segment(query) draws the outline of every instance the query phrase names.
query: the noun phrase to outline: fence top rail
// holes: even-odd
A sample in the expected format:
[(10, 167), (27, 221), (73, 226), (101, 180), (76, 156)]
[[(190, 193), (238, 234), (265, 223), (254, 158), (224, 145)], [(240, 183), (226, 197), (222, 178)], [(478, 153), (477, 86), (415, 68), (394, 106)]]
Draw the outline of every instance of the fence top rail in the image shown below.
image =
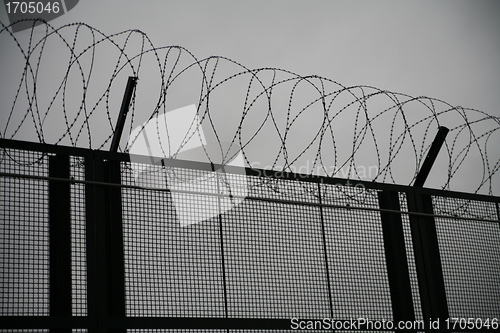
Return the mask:
[(297, 205), (322, 207), (342, 209), (381, 212), (430, 217), (451, 219), (456, 220), (462, 220), (486, 222), (499, 223), (500, 221), (496, 219), (481, 218), (468, 216), (449, 215), (425, 213), (403, 210), (399, 210), (350, 205), (340, 204), (332, 204), (317, 202), (299, 201), (291, 199), (284, 199), (268, 198), (249, 196), (243, 196), (196, 191), (162, 188), (147, 187), (134, 185), (116, 184), (117, 183), (94, 181), (69, 179), (53, 177), (22, 175), (12, 174), (0, 172), (0, 177), (20, 178), (62, 182), (68, 182), (74, 184), (94, 185), (112, 187), (146, 190), (151, 191), (162, 191), (209, 196), (218, 197), (227, 197), (272, 202)]
[(243, 174), (251, 176), (275, 179), (291, 180), (341, 186), (358, 187), (375, 190), (382, 190), (400, 192), (416, 191), (421, 194), (437, 196), (482, 201), (500, 203), (500, 197), (487, 195), (428, 188), (415, 188), (411, 186), (376, 182), (353, 179), (340, 178), (309, 174), (296, 173), (284, 171), (230, 166), (219, 164), (148, 156), (89, 149), (15, 140), (0, 138), (0, 148), (6, 148), (33, 151), (50, 154), (64, 154), (68, 155), (118, 161), (143, 163), (151, 165), (164, 165), (168, 167), (174, 167), (206, 171), (215, 171), (222, 170), (228, 173)]

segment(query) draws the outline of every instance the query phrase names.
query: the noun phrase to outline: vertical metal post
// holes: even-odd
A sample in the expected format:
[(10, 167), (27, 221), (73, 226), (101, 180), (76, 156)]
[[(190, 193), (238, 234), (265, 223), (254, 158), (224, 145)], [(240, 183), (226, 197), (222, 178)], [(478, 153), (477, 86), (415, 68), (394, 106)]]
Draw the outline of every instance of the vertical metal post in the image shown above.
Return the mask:
[(128, 114), (129, 107), (131, 100), (138, 78), (136, 77), (129, 77), (128, 80), (122, 103), (117, 121), (110, 148), (110, 152), (117, 152), (125, 123), (127, 112)]
[[(70, 182), (51, 180), (49, 182), (49, 244), (50, 262), (49, 297), (50, 303), (49, 308), (51, 317), (66, 316), (68, 317), (72, 315), (72, 289), (71, 254), (71, 222), (70, 189)], [(70, 167), (69, 156), (64, 155), (49, 156), (49, 177), (70, 179)], [(51, 332), (66, 333), (70, 333), (71, 329), (63, 329), (51, 330)]]
[[(444, 280), (439, 249), (435, 220), (433, 216), (426, 216), (410, 215), (410, 225), (412, 233), (415, 261), (419, 285), (423, 317), (426, 321), (430, 319), (435, 320), (440, 319), (441, 323), (449, 317)], [(432, 197), (428, 195), (423, 195), (418, 188), (414, 188), (414, 192), (408, 192), (409, 196), (408, 200), (409, 210), (413, 212), (423, 213), (433, 215)]]
[(423, 187), (424, 184), (427, 178), (434, 163), (441, 148), (449, 131), (449, 129), (443, 126), (438, 128), (438, 132), (431, 146), (427, 155), (419, 172), (416, 177), (414, 184), (415, 187)]
[[(224, 294), (225, 314), (225, 318), (229, 317), (228, 301), (226, 272), (225, 263), (224, 243), (223, 230), (223, 226), (221, 210), (221, 196), (222, 192), (220, 188), (220, 174), (219, 169), (215, 170), (215, 167), (213, 163), (211, 163), (211, 169), (215, 174), (217, 178), (217, 187), (218, 209), (219, 235), (220, 239), (221, 263), (223, 282)], [(222, 172), (226, 173), (225, 172), (222, 165)]]
[(424, 216), (410, 215), (410, 225), (412, 232), (415, 260), (420, 292), (422, 309), (424, 319), (441, 320), (441, 322), (448, 318), (449, 314), (448, 309), (438, 241), (436, 228), (433, 210), (432, 199), (430, 195), (424, 195), (420, 190), (423, 186), (449, 131), (447, 127), (439, 127), (438, 132), (432, 144), (414, 183), (414, 191), (409, 193), (409, 198), (408, 203), (410, 211), (420, 213), (424, 213), (432, 216)]
[(326, 239), (326, 235), (324, 219), (323, 207), (321, 191), (321, 183), (318, 182), (318, 199), (320, 211), (322, 233), (323, 249), (324, 253), (325, 267), (329, 297), (329, 302), (330, 312), (331, 318), (334, 318), (333, 307), (331, 282), (330, 275), (330, 270), (328, 260), (327, 248)]
[[(88, 314), (91, 324), (88, 333), (107, 332), (109, 317), (125, 317), (126, 312), (125, 305), (125, 281), (121, 190), (120, 186), (111, 186), (96, 184), (86, 184), (87, 264), (88, 283), (87, 287), (88, 301)], [(91, 157), (86, 157), (86, 180), (114, 184), (121, 184), (120, 161), (105, 161), (102, 153), (94, 152)], [(113, 330), (117, 332), (124, 332), (127, 330)]]
[(499, 221), (498, 225), (499, 225), (500, 228), (500, 205), (498, 203), (494, 203), (496, 204), (497, 217)]
[[(85, 184), (85, 191), (86, 220), (87, 268), (87, 303), (89, 320), (91, 324), (88, 328), (89, 333), (102, 333), (106, 332), (107, 303), (106, 268), (106, 258), (105, 254), (106, 250), (105, 223), (105, 202), (104, 193), (107, 188), (101, 185)], [(104, 181), (104, 162), (94, 154), (85, 157), (85, 181)]]
[[(381, 211), (381, 218), (387, 269), (392, 305), (394, 321), (414, 321), (415, 319), (411, 289), (411, 285), (408, 266), (401, 214)], [(388, 191), (382, 191), (378, 193), (379, 208), (384, 209), (400, 211), (399, 197), (398, 192)]]
[[(121, 187), (113, 186), (108, 186), (105, 191), (106, 221), (106, 257), (107, 279), (107, 296), (108, 300), (107, 307), (108, 316), (119, 317), (125, 317), (126, 312), (125, 303), (125, 274), (124, 251)], [(115, 161), (109, 160), (105, 162), (105, 180), (111, 184), (121, 184), (121, 176), (120, 161)]]

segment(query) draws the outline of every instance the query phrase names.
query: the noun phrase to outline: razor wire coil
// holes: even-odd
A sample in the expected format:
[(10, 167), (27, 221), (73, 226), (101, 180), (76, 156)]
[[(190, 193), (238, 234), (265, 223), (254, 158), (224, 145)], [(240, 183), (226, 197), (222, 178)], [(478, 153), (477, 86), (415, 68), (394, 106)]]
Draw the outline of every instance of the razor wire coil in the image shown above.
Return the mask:
[[(500, 119), (478, 110), (451, 105), (439, 99), (421, 96), (417, 97), (362, 85), (347, 87), (333, 80), (315, 75), (304, 76), (285, 70), (271, 67), (251, 69), (230, 58), (215, 56), (200, 59), (181, 46), (156, 47), (146, 34), (138, 30), (128, 30), (108, 35), (84, 23), (74, 23), (55, 28), (45, 21), (33, 19), (33, 27), (28, 35), (15, 35), (9, 29), (21, 21), (6, 25), (0, 22), (0, 42), (16, 46), (9, 49), (9, 57), (17, 55), (14, 68), (18, 83), (10, 77), (1, 85), (11, 87), (10, 102), (0, 124), (0, 138), (22, 139), (26, 136), (35, 141), (96, 149), (107, 149), (112, 139), (125, 76), (139, 77), (139, 83), (133, 97), (127, 121), (129, 142), (120, 149), (127, 153), (140, 133), (132, 137), (133, 130), (148, 121), (155, 121), (158, 143), (164, 156), (176, 156), (194, 135), (201, 135), (197, 130), (188, 132), (174, 154), (170, 153), (171, 138), (161, 138), (160, 129), (166, 113), (177, 105), (178, 91), (188, 91), (186, 99), (196, 105), (198, 115), (218, 147), (216, 155), (202, 147), (208, 160), (215, 163), (226, 163), (240, 151), (247, 165), (252, 166), (265, 151), (266, 168), (294, 171), (308, 161), (304, 173), (338, 176), (343, 169), (346, 178), (361, 179), (360, 165), (373, 165), (377, 171), (370, 179), (374, 181), (411, 184), (416, 176), (439, 126), (446, 126), (451, 130), (441, 152), (444, 159), (439, 187), (451, 191), (472, 169), (478, 181), (472, 191), (493, 194), (500, 167), (499, 149), (494, 145), (498, 141)], [(59, 57), (52, 62), (46, 57), (57, 45)], [(200, 126), (193, 119), (190, 129)], [(218, 112), (226, 106), (231, 112)], [(143, 108), (144, 100), (150, 104)]]

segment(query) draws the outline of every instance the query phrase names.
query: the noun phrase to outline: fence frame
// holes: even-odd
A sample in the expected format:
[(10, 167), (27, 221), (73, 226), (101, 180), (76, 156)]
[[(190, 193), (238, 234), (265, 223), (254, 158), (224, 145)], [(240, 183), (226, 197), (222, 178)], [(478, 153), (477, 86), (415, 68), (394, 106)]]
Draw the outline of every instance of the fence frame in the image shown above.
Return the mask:
[[(50, 265), (50, 316), (0, 316), (0, 327), (7, 329), (49, 329), (59, 332), (67, 332), (71, 329), (88, 329), (89, 333), (137, 328), (146, 329), (170, 328), (267, 329), (290, 329), (290, 321), (286, 319), (227, 318), (227, 295), (226, 297), (226, 318), (125, 317), (125, 289), (121, 187), (128, 187), (120, 182), (120, 161), (130, 162), (131, 158), (128, 154), (1, 139), (0, 147), (41, 152), (49, 155), (49, 177), (1, 173), (0, 177), (33, 178), (49, 180), (51, 246)], [(302, 202), (296, 204), (316, 205), (320, 207), (323, 241), (325, 237), (322, 207), (334, 207), (340, 209), (363, 209), (380, 211), (381, 217), (387, 268), (394, 320), (415, 320), (401, 216), (407, 214), (410, 220), (423, 317), (444, 320), (449, 317), (434, 217), (444, 217), (434, 214), (431, 195), (494, 202), (500, 219), (499, 197), (363, 181), (354, 181), (366, 188), (378, 191), (379, 209), (329, 205), (321, 202), (321, 189), (318, 204)], [(71, 292), (67, 292), (69, 275), (69, 286), (71, 289), (71, 262), (57, 250), (70, 248), (71, 244), (68, 239), (69, 226), (69, 193), (70, 183), (85, 183), (87, 282), (87, 316), (71, 316)], [(307, 175), (278, 171), (244, 168), (246, 175), (317, 183), (319, 190), (322, 183), (349, 186), (349, 180), (337, 178)], [(85, 157), (85, 181), (80, 181), (69, 178), (69, 156)], [(206, 169), (206, 163), (168, 160), (168, 165), (178, 165), (185, 168)], [(407, 195), (408, 211), (401, 211), (398, 195), (401, 191)], [(144, 161), (151, 164), (151, 156), (133, 156), (135, 161)], [(276, 199), (247, 197), (251, 200), (281, 201)], [(211, 171), (222, 169), (223, 165), (211, 164)], [(328, 279), (330, 310), (332, 306), (330, 279)], [(225, 171), (239, 170), (243, 168), (225, 166)], [(67, 197), (54, 206), (54, 199)], [(64, 287), (58, 291), (56, 287), (60, 282)], [(500, 221), (493, 220), (497, 223), (500, 228)], [(325, 259), (328, 264), (325, 247)]]

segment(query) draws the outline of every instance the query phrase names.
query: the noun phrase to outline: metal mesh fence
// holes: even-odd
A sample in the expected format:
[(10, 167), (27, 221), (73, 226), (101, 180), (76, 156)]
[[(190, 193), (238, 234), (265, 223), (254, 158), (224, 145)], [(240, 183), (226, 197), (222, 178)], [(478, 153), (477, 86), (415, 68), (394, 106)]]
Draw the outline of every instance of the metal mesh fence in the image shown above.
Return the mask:
[(445, 212), (455, 212), (453, 216), (481, 218), (488, 220), (497, 219), (497, 222), (471, 220), (451, 218), (438, 218), (436, 222), (445, 284), (450, 313), (450, 317), (466, 318), (491, 318), (498, 317), (500, 313), (500, 262), (499, 249), (500, 229), (497, 214), (497, 204), (493, 202), (486, 202), (470, 200), (433, 197), (434, 210)]
[[(416, 320), (424, 320), (422, 312), (420, 295), (419, 290), (415, 259), (413, 253), (413, 240), (412, 240), (409, 216), (402, 214), (402, 223), (404, 235), (405, 247), (407, 256), (408, 270), (409, 271), (413, 305)], [(407, 197), (406, 193), (399, 193), (399, 199), (401, 207), (401, 211), (408, 212)]]
[(317, 207), (293, 205), (277, 202), (255, 201), (248, 200), (222, 217), (224, 245), (224, 253), (227, 277), (228, 308), (230, 317), (263, 318), (285, 318), (298, 317), (302, 318), (325, 317), (330, 316), (329, 294), (325, 263), (325, 256), (322, 243), (320, 212)]
[[(40, 179), (2, 178), (0, 183), (1, 203), (0, 217), (2, 221), (0, 225), (1, 234), (0, 267), (1, 276), (0, 281), (2, 300), (0, 307), (1, 316), (10, 316), (31, 315), (44, 316), (48, 315), (48, 303), (49, 299), (48, 288), (49, 268), (48, 245), (48, 182)], [(0, 168), (1, 172), (38, 176), (48, 176), (47, 155), (37, 152), (12, 150), (3, 150)]]
[[(225, 317), (219, 226), (209, 221), (191, 226), (183, 226), (179, 223), (170, 191), (133, 189), (123, 189), (124, 212), (125, 256), (126, 273), (127, 315), (133, 316), (218, 317)], [(144, 170), (135, 178), (131, 168), (123, 165), (122, 179), (125, 184), (146, 186), (165, 189), (167, 173), (161, 168)], [(176, 202), (180, 209), (196, 205), (199, 198), (196, 194), (181, 193)], [(189, 170), (176, 169), (169, 172), (182, 179), (189, 176), (203, 176), (202, 171), (189, 174)], [(206, 210), (217, 210), (213, 205)]]
[[(123, 154), (119, 165), (122, 235), (106, 235), (123, 238), (124, 288), (125, 318), (192, 318), (193, 322), (205, 318), (243, 320), (289, 320), (293, 318), (331, 318), (339, 320), (362, 317), (377, 320), (396, 320), (393, 290), (391, 285), (381, 205), (376, 194), (382, 190), (396, 191), (400, 210), (414, 319), (424, 319), (421, 289), (418, 272), (411, 215), (409, 204), (411, 188), (363, 183), (352, 185), (323, 178), (302, 178), (296, 175), (241, 169), (221, 169), (213, 165), (128, 162)], [(71, 237), (71, 315), (85, 320), (96, 313), (89, 299), (100, 276), (88, 274), (105, 253), (89, 258), (89, 250), (96, 241), (89, 226), (101, 212), (88, 212), (89, 188), (107, 189), (106, 181), (88, 177), (89, 167), (96, 158), (90, 151), (69, 153), (69, 180), (56, 179), (49, 174), (49, 158), (60, 148), (52, 147), (52, 152), (7, 148), (2, 148), (0, 164), (1, 241), (0, 248), (0, 321), (14, 316), (51, 317), (50, 295), (54, 282), (51, 278), (50, 224), (52, 220), (49, 201), (51, 183), (69, 182)], [(500, 232), (498, 198), (442, 192), (431, 196), (449, 314), (455, 317), (492, 318), (500, 315)], [(209, 330), (213, 332), (274, 331), (245, 329)], [(92, 323), (84, 321), (69, 327), (83, 331)], [(196, 332), (196, 329), (161, 329), (167, 332)], [(151, 328), (145, 320), (136, 322), (133, 327)], [(137, 332), (158, 331), (151, 329), (130, 329)], [(18, 324), (19, 328), (43, 328), (47, 326), (28, 327)]]

